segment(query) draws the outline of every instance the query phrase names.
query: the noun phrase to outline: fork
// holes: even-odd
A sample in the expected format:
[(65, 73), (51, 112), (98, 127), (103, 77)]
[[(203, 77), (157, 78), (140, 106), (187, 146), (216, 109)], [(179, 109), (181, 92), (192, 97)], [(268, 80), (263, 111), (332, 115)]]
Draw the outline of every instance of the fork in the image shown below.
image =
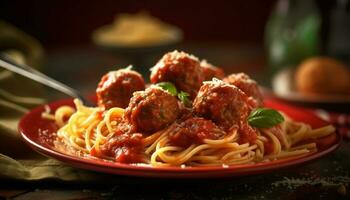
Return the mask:
[(92, 102), (87, 99), (76, 90), (67, 85), (60, 82), (50, 77), (31, 67), (27, 65), (18, 64), (14, 62), (7, 56), (1, 53), (0, 58), (0, 67), (4, 68), (8, 70), (16, 73), (26, 77), (54, 89), (74, 98), (77, 98), (82, 101), (85, 105), (89, 106), (93, 106)]

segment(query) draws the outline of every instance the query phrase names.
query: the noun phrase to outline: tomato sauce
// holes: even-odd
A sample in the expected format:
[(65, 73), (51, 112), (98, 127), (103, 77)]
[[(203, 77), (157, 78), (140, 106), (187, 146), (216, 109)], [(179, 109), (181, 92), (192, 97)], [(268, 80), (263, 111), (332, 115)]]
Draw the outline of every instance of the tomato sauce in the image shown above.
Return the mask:
[(113, 137), (109, 138), (107, 142), (101, 147), (101, 153), (109, 157), (114, 157), (116, 162), (125, 163), (137, 163), (144, 162), (143, 150), (144, 146), (143, 141), (143, 135), (139, 133), (134, 133), (132, 134), (128, 133), (124, 133), (120, 131), (116, 132)]
[(103, 119), (104, 115), (104, 112), (102, 111), (98, 111), (97, 113), (98, 119)]
[(219, 129), (212, 121), (201, 118), (199, 118), (193, 117), (195, 118), (190, 118), (188, 119), (184, 122), (180, 124), (179, 129), (175, 134), (169, 136), (170, 141), (171, 145), (186, 147), (190, 146), (192, 144), (202, 144), (204, 139), (218, 139), (224, 136), (225, 132)]
[(238, 142), (239, 144), (250, 143), (248, 144), (253, 144), (257, 138), (257, 130), (254, 128), (250, 126), (246, 123), (241, 123), (241, 124), (238, 131), (240, 135)]
[(266, 141), (268, 142), (264, 142), (264, 154), (267, 155), (271, 154), (274, 150), (274, 146), (271, 140)]

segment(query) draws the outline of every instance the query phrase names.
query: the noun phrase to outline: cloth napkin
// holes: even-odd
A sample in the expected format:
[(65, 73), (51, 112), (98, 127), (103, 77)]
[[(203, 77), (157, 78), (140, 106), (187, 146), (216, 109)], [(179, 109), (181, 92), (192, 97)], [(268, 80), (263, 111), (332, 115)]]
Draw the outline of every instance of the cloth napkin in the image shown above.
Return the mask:
[[(0, 68), (0, 180), (25, 182), (42, 181), (63, 181), (73, 183), (93, 183), (97, 184), (102, 183), (119, 183), (121, 180), (125, 182), (124, 178), (112, 179), (110, 175), (89, 171), (71, 167), (59, 161), (43, 156), (29, 148), (22, 140), (17, 129), (18, 123), (21, 117), (31, 109), (39, 105), (46, 103), (47, 89), (31, 80)], [(24, 56), (21, 52), (11, 50), (11, 52), (5, 52), (15, 61), (19, 63), (26, 63)]]
[(0, 70), (0, 179), (28, 181), (50, 179), (55, 179), (65, 181), (87, 182), (94, 181), (94, 182), (105, 179), (104, 175), (71, 167), (61, 162), (41, 155), (35, 152), (26, 145), (21, 139), (17, 130), (18, 121), (22, 116), (32, 108), (38, 105), (46, 102), (44, 98), (37, 98), (45, 96), (44, 88), (33, 81), (14, 74), (8, 71)]
[[(57, 180), (73, 182), (106, 182), (107, 179), (105, 175), (70, 167), (56, 160), (48, 158), (37, 153), (32, 150), (22, 141), (17, 130), (18, 121), (22, 116), (32, 108), (46, 102), (45, 96), (47, 96), (45, 88), (33, 81), (5, 70), (0, 67), (0, 180), (4, 179), (12, 181)], [(1, 54), (5, 54), (15, 62), (22, 64), (26, 64), (37, 68), (42, 63), (44, 54), (43, 49), (38, 41), (12, 25), (4, 21), (0, 20), (0, 44)]]
[(330, 122), (332, 124), (337, 127), (337, 131), (342, 135), (344, 139), (350, 139), (350, 114), (336, 113), (332, 112), (328, 112), (324, 110), (320, 109), (316, 109), (315, 112), (318, 116), (326, 121)]

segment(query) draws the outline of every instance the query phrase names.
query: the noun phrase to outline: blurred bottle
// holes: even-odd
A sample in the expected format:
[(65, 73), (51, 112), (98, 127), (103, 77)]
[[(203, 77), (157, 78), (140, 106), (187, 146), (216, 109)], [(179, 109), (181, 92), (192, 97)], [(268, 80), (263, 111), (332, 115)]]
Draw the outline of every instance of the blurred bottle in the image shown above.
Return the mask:
[(327, 54), (331, 56), (339, 59), (349, 64), (350, 64), (350, 7), (350, 0), (337, 0), (337, 4), (335, 8), (331, 11), (330, 15), (330, 19), (329, 36), (327, 47)]
[(318, 9), (313, 0), (279, 0), (267, 23), (265, 31), (265, 42), (268, 54), (268, 60), (270, 68), (270, 72), (274, 73), (285, 67), (291, 66), (295, 66), (305, 58), (318, 54), (320, 47), (320, 28), (321, 18)]

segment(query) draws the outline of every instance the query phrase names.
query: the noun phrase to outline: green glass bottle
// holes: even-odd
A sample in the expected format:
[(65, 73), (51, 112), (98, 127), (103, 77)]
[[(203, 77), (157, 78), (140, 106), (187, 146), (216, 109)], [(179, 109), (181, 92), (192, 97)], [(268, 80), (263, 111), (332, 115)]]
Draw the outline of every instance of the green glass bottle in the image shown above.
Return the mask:
[(319, 12), (315, 3), (311, 0), (303, 1), (305, 0), (279, 0), (267, 23), (265, 31), (265, 43), (267, 50), (268, 63), (270, 68), (270, 72), (274, 73), (285, 67), (292, 67), (297, 65), (305, 58), (319, 54), (320, 44), (320, 35), (321, 21)]

